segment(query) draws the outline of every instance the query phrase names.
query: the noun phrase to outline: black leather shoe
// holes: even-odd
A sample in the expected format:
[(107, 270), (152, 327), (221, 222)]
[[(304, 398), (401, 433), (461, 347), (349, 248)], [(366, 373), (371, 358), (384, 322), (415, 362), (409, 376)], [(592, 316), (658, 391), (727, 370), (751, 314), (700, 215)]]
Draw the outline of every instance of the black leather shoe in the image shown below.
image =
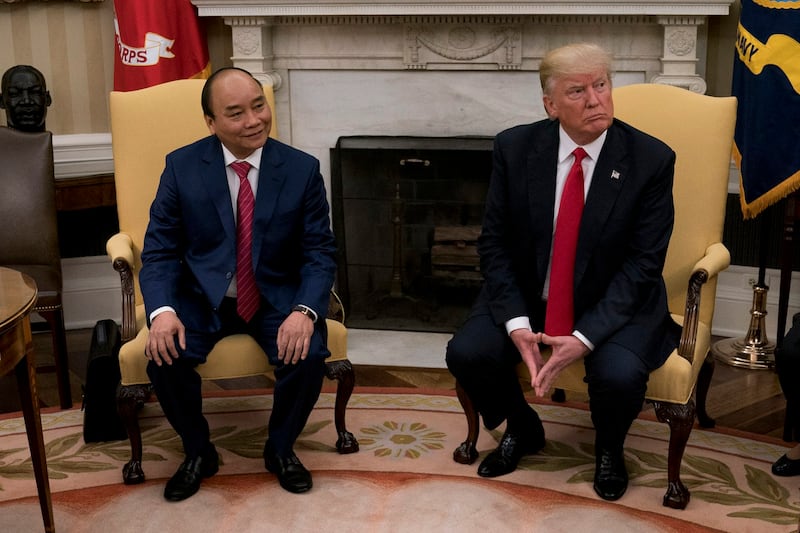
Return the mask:
[(596, 464), (596, 468), (593, 487), (595, 491), (603, 500), (614, 501), (622, 497), (626, 490), (628, 485), (628, 474), (624, 462), (624, 457), (622, 453), (615, 453), (602, 449), (597, 451)]
[(210, 477), (217, 473), (219, 468), (219, 459), (216, 450), (212, 445), (209, 451), (202, 456), (191, 458), (187, 457), (167, 483), (164, 492), (165, 499), (171, 501), (181, 501), (188, 498), (196, 493), (199, 489), (202, 479)]
[(796, 460), (789, 459), (787, 455), (783, 454), (772, 466), (772, 473), (777, 476), (787, 477), (800, 475), (800, 459)]
[(269, 441), (267, 441), (264, 451), (264, 456), (265, 466), (268, 471), (274, 473), (277, 477), (281, 486), (286, 490), (293, 493), (301, 493), (309, 491), (313, 486), (311, 474), (303, 465), (293, 452), (287, 457), (280, 457), (276, 454)]
[(506, 431), (501, 439), (498, 447), (487, 455), (481, 463), (477, 472), (480, 477), (495, 477), (507, 474), (514, 471), (517, 467), (519, 460), (525, 455), (538, 453), (545, 445), (544, 432), (531, 437), (523, 437)]

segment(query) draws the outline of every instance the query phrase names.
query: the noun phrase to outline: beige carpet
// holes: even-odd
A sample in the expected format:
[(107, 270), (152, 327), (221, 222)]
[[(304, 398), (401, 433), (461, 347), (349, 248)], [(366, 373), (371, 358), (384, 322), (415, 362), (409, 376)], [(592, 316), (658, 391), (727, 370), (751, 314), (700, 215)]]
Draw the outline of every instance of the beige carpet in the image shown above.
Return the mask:
[[(348, 409), (348, 426), (362, 444), (360, 453), (342, 456), (334, 451), (333, 394), (324, 393), (295, 451), (314, 474), (314, 489), (305, 495), (292, 495), (280, 489), (274, 476), (264, 471), (261, 456), (271, 399), (268, 393), (207, 398), (205, 407), (223, 463), (217, 476), (205, 481), (199, 493), (183, 503), (168, 503), (162, 499), (163, 484), (181, 461), (179, 443), (154, 402), (143, 409), (146, 484), (130, 487), (122, 485), (120, 469), (130, 455), (127, 441), (85, 445), (82, 439), (82, 413), (77, 410), (46, 412), (43, 418), (56, 526), (58, 532), (260, 532), (264, 531), (477, 532), (574, 532), (593, 531), (624, 532), (788, 532), (798, 530), (800, 478), (776, 478), (769, 473), (770, 463), (787, 449), (783, 442), (722, 431), (694, 430), (683, 464), (682, 478), (693, 494), (687, 510), (677, 511), (661, 507), (665, 485), (667, 426), (650, 419), (637, 419), (626, 444), (626, 459), (631, 477), (630, 489), (618, 503), (602, 502), (590, 487), (594, 466), (591, 422), (584, 408), (543, 403), (536, 406), (545, 423), (548, 442), (542, 453), (525, 458), (516, 472), (491, 481), (477, 477), (475, 467), (456, 464), (451, 453), (464, 437), (465, 419), (455, 396), (439, 392), (357, 389)], [(27, 533), (43, 529), (21, 418), (0, 418), (0, 518), (2, 532)], [(500, 433), (483, 431), (478, 444), (482, 455), (493, 448)]]

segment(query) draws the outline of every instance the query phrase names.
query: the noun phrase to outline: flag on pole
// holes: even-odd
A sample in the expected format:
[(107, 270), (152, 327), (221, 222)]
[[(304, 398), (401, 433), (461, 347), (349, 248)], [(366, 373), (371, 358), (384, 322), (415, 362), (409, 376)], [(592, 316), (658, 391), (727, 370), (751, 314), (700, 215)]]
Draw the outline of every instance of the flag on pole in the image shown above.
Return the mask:
[(800, 188), (800, 0), (742, 0), (740, 18), (737, 32), (732, 91), (738, 99), (738, 106), (733, 155), (740, 172), (740, 204), (745, 219), (756, 217), (763, 210)]
[(195, 6), (188, 0), (114, 0), (115, 15), (116, 51), (114, 74), (114, 91), (131, 91), (178, 79), (207, 78), (210, 73), (210, 67), (206, 36), (200, 23)]

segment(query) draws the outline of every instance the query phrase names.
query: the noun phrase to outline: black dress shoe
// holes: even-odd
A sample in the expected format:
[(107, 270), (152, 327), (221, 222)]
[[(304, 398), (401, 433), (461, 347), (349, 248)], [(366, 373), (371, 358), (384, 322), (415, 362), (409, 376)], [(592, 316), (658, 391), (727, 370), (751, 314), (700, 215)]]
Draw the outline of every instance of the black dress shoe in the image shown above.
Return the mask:
[(188, 498), (196, 493), (199, 489), (202, 479), (210, 477), (217, 473), (219, 468), (219, 459), (216, 450), (212, 445), (208, 452), (201, 456), (192, 458), (187, 457), (167, 483), (164, 492), (165, 499), (171, 501), (181, 501)]
[(787, 455), (783, 454), (772, 466), (772, 473), (777, 476), (787, 477), (792, 476), (800, 475), (800, 459), (796, 460), (789, 459)]
[(481, 463), (477, 472), (480, 477), (495, 477), (507, 474), (515, 470), (520, 459), (525, 455), (538, 453), (545, 445), (544, 431), (533, 436), (525, 437), (506, 431), (501, 439), (498, 447), (487, 455)]
[(622, 452), (616, 453), (601, 449), (597, 451), (596, 464), (596, 468), (593, 487), (595, 491), (602, 499), (610, 501), (618, 500), (625, 493), (628, 483), (628, 476)]
[(277, 477), (281, 486), (286, 490), (293, 493), (301, 493), (309, 491), (313, 486), (311, 474), (303, 465), (292, 451), (288, 457), (279, 457), (268, 440), (264, 450), (264, 456), (265, 466), (268, 471), (274, 473)]

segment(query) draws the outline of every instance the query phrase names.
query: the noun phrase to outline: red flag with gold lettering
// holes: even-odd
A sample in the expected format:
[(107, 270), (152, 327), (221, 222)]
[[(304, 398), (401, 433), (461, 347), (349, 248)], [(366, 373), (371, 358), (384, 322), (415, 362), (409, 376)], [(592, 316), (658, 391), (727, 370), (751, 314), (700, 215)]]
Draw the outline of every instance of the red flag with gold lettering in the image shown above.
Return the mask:
[(210, 67), (206, 36), (195, 7), (189, 0), (114, 0), (116, 41), (116, 54), (114, 72), (114, 91), (131, 91), (178, 79), (207, 78), (210, 73)]

